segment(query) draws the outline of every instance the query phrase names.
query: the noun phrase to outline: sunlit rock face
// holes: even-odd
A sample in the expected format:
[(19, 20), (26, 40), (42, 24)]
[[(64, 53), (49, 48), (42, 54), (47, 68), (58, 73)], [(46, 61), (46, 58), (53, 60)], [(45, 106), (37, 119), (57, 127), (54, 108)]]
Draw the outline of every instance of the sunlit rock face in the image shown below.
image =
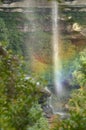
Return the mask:
[(5, 5), (9, 4), (10, 7), (31, 7), (44, 6), (46, 7), (51, 5), (51, 2), (50, 2), (46, 0), (40, 0), (42, 1), (38, 0), (32, 0), (34, 1), (30, 0), (5, 0), (1, 3), (3, 3), (3, 5)]
[(86, 5), (86, 0), (74, 0), (72, 3), (76, 5), (82, 4), (80, 5)]
[(80, 5), (85, 5), (86, 4), (86, 0), (65, 0), (66, 5), (67, 4)]
[(81, 31), (81, 27), (78, 23), (74, 23), (72, 28), (74, 32), (75, 31), (80, 32)]
[[(3, 0), (2, 4), (0, 4), (0, 6), (4, 6), (4, 7), (8, 5), (10, 6), (8, 7), (35, 7), (39, 6), (46, 7), (51, 7), (51, 2), (52, 0), (51, 1), (45, 0), (32, 0), (34, 1), (30, 0)], [(66, 1), (61, 4), (75, 5), (86, 5), (86, 0), (65, 0)], [(64, 1), (64, 0), (63, 0), (63, 1)]]

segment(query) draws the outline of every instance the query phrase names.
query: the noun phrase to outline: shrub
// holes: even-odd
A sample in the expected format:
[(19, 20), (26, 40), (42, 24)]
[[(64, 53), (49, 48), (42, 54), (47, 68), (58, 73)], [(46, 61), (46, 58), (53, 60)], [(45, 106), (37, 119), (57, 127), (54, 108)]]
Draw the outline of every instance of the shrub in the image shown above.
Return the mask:
[[(8, 51), (6, 56), (0, 56), (0, 127), (6, 130), (25, 130), (28, 128), (26, 127), (33, 129), (30, 127), (33, 127), (37, 125), (39, 121), (39, 127), (43, 122), (41, 121), (41, 117), (44, 121), (43, 113), (41, 108), (39, 104), (38, 106), (38, 101), (40, 97), (41, 96), (39, 90), (38, 92), (38, 87), (36, 81), (33, 79), (32, 78), (26, 79), (26, 77), (25, 73), (24, 73), (22, 68), (23, 64), (21, 58), (17, 56), (14, 56), (10, 53)], [(47, 122), (45, 125), (46, 126)], [(41, 130), (43, 129), (38, 129)]]
[[(70, 117), (66, 119), (62, 120), (63, 119), (57, 118), (59, 119), (55, 121), (58, 123), (55, 123), (55, 127), (51, 130), (85, 130), (86, 128), (86, 49), (82, 52), (81, 52), (77, 60), (75, 60), (79, 62), (76, 62), (77, 67), (73, 74), (74, 77), (73, 77), (75, 81), (76, 85), (78, 83), (81, 87), (80, 88), (73, 91), (71, 97), (69, 101), (68, 106)], [(82, 85), (84, 86), (82, 88), (81, 84)]]

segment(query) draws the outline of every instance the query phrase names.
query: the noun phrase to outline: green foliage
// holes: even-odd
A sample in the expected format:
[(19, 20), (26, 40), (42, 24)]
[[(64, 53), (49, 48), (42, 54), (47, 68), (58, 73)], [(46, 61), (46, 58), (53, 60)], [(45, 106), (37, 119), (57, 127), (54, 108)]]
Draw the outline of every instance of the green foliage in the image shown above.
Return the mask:
[(28, 129), (29, 130), (49, 130), (49, 128), (47, 120), (42, 117), (40, 118), (39, 118), (36, 124)]
[(6, 45), (8, 41), (8, 29), (7, 29), (4, 21), (1, 17), (0, 19), (0, 42), (4, 43), (2, 44), (6, 46)]
[(77, 130), (75, 129), (80, 130), (85, 130), (86, 128), (86, 122), (85, 124), (86, 120), (86, 88), (80, 88), (80, 89), (73, 92), (71, 98), (69, 102), (69, 106), (70, 118), (66, 120), (64, 120), (62, 124), (64, 129), (65, 130)]
[(83, 52), (80, 53), (78, 58), (77, 59), (75, 65), (76, 63), (76, 69), (73, 73), (73, 76), (75, 83), (79, 84), (81, 86), (86, 86), (86, 49), (84, 49)]
[(4, 41), (8, 42), (7, 47), (7, 49), (11, 49), (15, 55), (16, 54), (22, 55), (24, 56), (25, 54), (25, 50), (24, 52), (25, 48), (25, 40), (27, 35), (22, 31), (19, 30), (23, 30), (25, 18), (22, 14), (23, 13), (16, 12), (18, 13), (14, 12), (13, 13), (11, 12), (12, 13), (8, 12), (10, 13), (6, 12), (0, 12), (0, 18), (1, 16), (0, 28), (1, 28), (0, 30), (4, 30), (1, 32), (0, 33), (0, 41)]
[(24, 39), (24, 35), (21, 31), (20, 33), (17, 29), (12, 30), (14, 29), (10, 29), (9, 32), (9, 44), (8, 49), (14, 50), (13, 51), (14, 54), (24, 55), (24, 50), (25, 48), (24, 41), (25, 43)]
[[(86, 21), (86, 17), (84, 16), (86, 16), (86, 12), (84, 11), (79, 11), (75, 6), (76, 10), (68, 10), (70, 11), (66, 10), (68, 11), (65, 10), (65, 5), (62, 9), (62, 6), (60, 6), (61, 10), (63, 16), (65, 17), (67, 21), (66, 22), (71, 24), (76, 23), (80, 24), (82, 26), (86, 26), (86, 22), (84, 21)], [(68, 19), (68, 17), (71, 17), (71, 19)], [(65, 15), (63, 15), (63, 14), (64, 14)]]
[[(85, 124), (86, 120), (86, 49), (84, 50), (82, 50), (84, 51), (80, 53), (79, 56), (75, 62), (76, 68), (76, 69), (73, 74), (74, 75), (73, 79), (74, 77), (75, 82), (79, 84), (81, 87), (78, 89), (73, 91), (71, 95), (71, 97), (68, 104), (69, 114), (70, 115), (69, 118), (65, 119), (64, 120), (60, 119), (57, 120), (57, 124), (55, 126), (53, 130), (85, 130), (86, 128), (86, 122)], [(60, 122), (59, 125), (58, 124), (57, 126), (58, 122)]]
[(57, 120), (55, 120), (55, 125), (53, 129), (51, 130), (85, 130), (86, 128), (86, 122), (85, 124), (86, 120), (86, 88), (81, 88), (77, 90), (72, 93), (71, 98), (69, 101), (68, 108), (69, 106), (69, 114), (70, 114), (69, 118), (62, 120), (64, 119), (57, 118)]
[[(38, 101), (41, 95), (39, 91), (39, 89), (36, 83), (36, 81), (31, 78), (27, 79), (26, 78), (25, 74), (23, 71), (22, 67), (23, 65), (22, 58), (19, 57), (14, 55), (14, 57), (11, 52), (10, 54), (8, 51), (8, 55), (5, 57), (1, 56), (0, 59), (0, 124), (1, 128), (5, 129), (6, 130), (25, 130), (30, 127), (30, 128), (34, 126), (35, 125), (39, 122), (39, 125), (41, 125), (39, 119), (44, 118), (42, 110), (38, 104)], [(46, 124), (45, 125), (46, 127)]]

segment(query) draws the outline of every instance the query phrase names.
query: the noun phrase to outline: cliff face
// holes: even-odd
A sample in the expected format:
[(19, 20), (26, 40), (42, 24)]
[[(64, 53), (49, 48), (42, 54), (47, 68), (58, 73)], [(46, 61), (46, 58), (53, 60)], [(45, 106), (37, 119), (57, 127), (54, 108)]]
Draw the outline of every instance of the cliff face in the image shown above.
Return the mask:
[[(50, 6), (51, 2), (47, 0), (2, 0), (2, 3), (5, 4), (13, 4), (10, 6), (37, 6), (35, 5), (40, 6)], [(63, 3), (68, 4), (79, 5), (83, 5), (86, 4), (86, 0), (61, 0), (66, 2)], [(51, 1), (52, 1), (53, 0), (51, 0)], [(57, 0), (57, 1), (58, 1), (59, 0)]]
[(34, 1), (30, 0), (17, 0), (19, 1), (15, 0), (4, 0), (2, 4), (0, 5), (2, 6), (9, 5), (9, 7), (30, 7), (34, 6), (32, 7), (37, 6), (50, 6), (51, 4), (52, 3), (46, 0), (32, 0)]
[[(49, 6), (51, 6), (51, 2), (47, 0), (32, 0), (34, 1), (30, 0), (3, 0), (3, 4), (0, 5), (0, 6), (4, 6), (8, 4), (9, 4), (10, 7), (21, 7), (19, 6), (24, 7), (40, 6), (46, 6), (44, 7)], [(65, 0), (64, 4), (73, 5), (86, 5), (86, 0)], [(51, 0), (51, 1), (52, 1), (53, 0)], [(57, 1), (58, 1), (59, 0), (57, 0)]]
[(86, 5), (86, 0), (74, 0), (72, 3), (72, 4), (77, 5)]

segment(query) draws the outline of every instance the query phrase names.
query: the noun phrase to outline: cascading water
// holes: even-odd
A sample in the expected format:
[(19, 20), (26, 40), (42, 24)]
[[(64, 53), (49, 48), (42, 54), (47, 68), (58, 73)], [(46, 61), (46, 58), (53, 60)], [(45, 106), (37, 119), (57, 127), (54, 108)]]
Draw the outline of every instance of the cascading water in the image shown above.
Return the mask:
[(63, 97), (62, 98), (63, 93), (63, 89), (61, 81), (61, 62), (59, 56), (59, 36), (58, 21), (58, 16), (59, 18), (58, 13), (58, 5), (57, 1), (52, 1), (52, 48), (53, 54), (52, 58), (53, 62), (53, 77), (54, 83), (53, 83), (55, 91), (55, 95), (52, 95), (51, 102), (52, 107), (53, 105), (53, 112), (55, 113), (62, 112), (62, 103), (61, 101)]
[[(30, 35), (28, 40), (27, 43), (26, 47), (31, 58), (31, 69), (34, 70), (34, 66), (38, 63), (34, 56), (35, 53), (38, 57), (40, 55), (41, 57), (40, 49), (43, 55), (45, 53), (48, 51), (44, 48), (49, 48), (49, 46), (47, 47), (49, 40), (46, 39), (48, 38), (47, 36), (49, 36), (49, 32), (45, 32), (47, 33), (43, 32), (46, 31), (45, 28), (40, 21), (38, 15), (41, 16), (38, 14), (43, 14), (43, 18), (42, 20), (46, 21), (44, 16), (48, 14), (49, 16), (51, 13), (51, 16), (48, 20), (51, 20), (51, 17), (52, 17), (52, 49), (53, 55), (52, 53), (53, 67), (53, 76), (54, 82), (53, 86), (55, 87), (55, 94), (52, 94), (50, 101), (51, 99), (50, 104), (53, 109), (54, 113), (63, 111), (62, 110), (62, 105), (63, 105), (61, 101), (63, 92), (63, 88), (61, 82), (61, 64), (59, 56), (59, 39), (58, 22), (58, 3), (56, 1), (52, 1), (51, 4), (52, 5), (48, 7), (48, 9), (44, 7), (41, 8), (41, 6), (37, 7), (39, 6), (36, 7), (36, 3), (31, 3), (32, 7), (30, 12), (26, 12), (27, 18), (31, 25), (30, 24), (31, 31), (30, 29), (30, 33), (32, 33), (32, 35)], [(49, 26), (49, 27), (51, 31), (51, 24), (49, 25), (47, 25), (51, 22), (49, 21), (48, 24), (43, 24)], [(39, 64), (37, 65), (38, 69), (40, 69)], [(46, 37), (44, 37), (42, 36), (45, 35), (46, 34)], [(44, 40), (46, 41), (43, 41), (43, 38), (45, 39)], [(37, 73), (38, 75), (38, 71), (37, 69)], [(47, 11), (49, 11), (49, 14), (48, 13)], [(38, 12), (38, 13), (36, 12), (37, 10)], [(28, 16), (31, 15), (31, 17)], [(44, 10), (44, 15), (43, 13)], [(33, 44), (28, 44), (31, 43)], [(30, 48), (31, 45), (31, 50)], [(30, 38), (30, 42), (29, 40)], [(51, 51), (50, 49), (49, 51)], [(29, 3), (28, 4), (29, 6)], [(50, 43), (49, 44), (50, 46)], [(36, 72), (36, 69), (35, 70)]]
[(52, 37), (52, 41), (53, 55), (53, 64), (54, 78), (54, 83), (55, 89), (57, 94), (60, 95), (62, 92), (62, 86), (60, 80), (61, 77), (60, 70), (61, 65), (59, 57), (59, 39), (58, 24), (58, 5), (56, 1), (53, 1), (52, 4), (52, 33), (53, 33)]

